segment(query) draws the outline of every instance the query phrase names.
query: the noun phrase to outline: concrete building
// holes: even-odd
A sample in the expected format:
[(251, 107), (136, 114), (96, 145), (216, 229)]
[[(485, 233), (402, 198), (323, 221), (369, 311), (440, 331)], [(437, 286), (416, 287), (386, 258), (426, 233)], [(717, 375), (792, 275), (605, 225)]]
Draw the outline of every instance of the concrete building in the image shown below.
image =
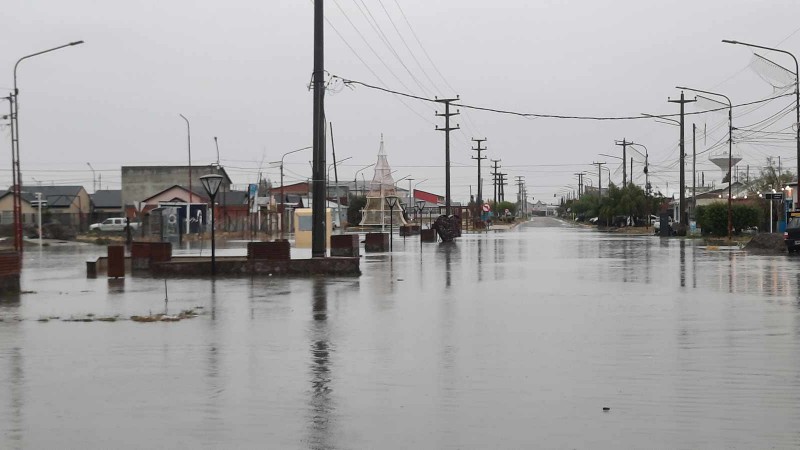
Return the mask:
[[(177, 185), (189, 190), (189, 166), (122, 166), (121, 171), (121, 199), (123, 208), (134, 207), (135, 203), (146, 199)], [(191, 184), (191, 190), (196, 193), (204, 193), (200, 177), (211, 174), (218, 174), (224, 177), (219, 192), (230, 191), (231, 180), (222, 166), (212, 165), (207, 166), (191, 166), (192, 177)], [(204, 203), (205, 194), (202, 199), (192, 197), (193, 203)]]

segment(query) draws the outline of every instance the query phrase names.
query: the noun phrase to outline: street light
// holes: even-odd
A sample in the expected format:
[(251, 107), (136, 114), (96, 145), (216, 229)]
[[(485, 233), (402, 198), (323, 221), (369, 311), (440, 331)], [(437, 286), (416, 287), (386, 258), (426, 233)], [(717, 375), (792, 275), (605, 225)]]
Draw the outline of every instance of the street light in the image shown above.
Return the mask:
[[(791, 53), (787, 51), (779, 49), (741, 42), (733, 40), (722, 40), (723, 43), (738, 45), (742, 45), (786, 54), (792, 57), (795, 63), (796, 69), (795, 73), (796, 80), (795, 84), (796, 88), (795, 92), (796, 102), (795, 110), (796, 114), (796, 121), (795, 125), (796, 129), (797, 162), (798, 180), (800, 180), (800, 66), (796, 57)], [(798, 208), (794, 201), (793, 202), (794, 209)]]
[(19, 138), (18, 116), (19, 106), (18, 98), (19, 96), (19, 91), (17, 83), (17, 70), (20, 63), (24, 60), (71, 46), (79, 45), (85, 42), (80, 40), (24, 56), (18, 59), (14, 65), (13, 74), (13, 92), (11, 96), (11, 110), (10, 117), (11, 121), (12, 165), (13, 203), (14, 239), (15, 250), (21, 254), (23, 251), (22, 241), (21, 184), (22, 183), (20, 165)]
[(284, 231), (285, 214), (284, 193), (284, 159), (287, 155), (298, 152), (303, 150), (307, 150), (313, 148), (312, 146), (305, 147), (290, 151), (283, 154), (280, 161), (280, 182), (281, 186), (280, 191), (281, 198), (280, 207), (281, 218), (280, 231), (280, 238), (283, 239)]
[(200, 177), (200, 179), (207, 194), (209, 195), (211, 203), (211, 273), (213, 277), (216, 273), (215, 258), (215, 199), (223, 179), (222, 175), (216, 174), (210, 174)]
[(189, 163), (188, 171), (189, 183), (188, 187), (189, 191), (189, 200), (187, 204), (186, 211), (186, 234), (188, 235), (190, 232), (190, 215), (191, 217), (190, 207), (193, 200), (192, 183), (192, 173), (191, 150), (191, 140), (190, 125), (189, 120), (182, 114), (178, 115), (186, 122), (187, 130), (188, 159)]
[(416, 200), (415, 203), (417, 214), (417, 219), (419, 227), (420, 241), (420, 254), (422, 254), (422, 226), (421, 222), (422, 218), (422, 212), (425, 206), (426, 202), (425, 200)]
[(732, 103), (729, 97), (718, 93), (685, 87), (676, 87), (676, 89), (681, 89), (718, 96), (723, 98), (728, 102), (729, 110), (728, 119), (729, 117), (729, 136), (728, 179), (729, 188), (728, 197), (728, 239), (730, 240), (732, 236), (732, 184), (733, 180), (732, 167), (732, 132), (733, 128), (732, 123)]
[[(336, 220), (334, 220), (334, 224), (339, 223), (339, 234), (342, 230), (341, 211), (341, 198), (339, 185), (338, 180), (338, 171), (334, 169), (335, 180), (336, 186)], [(330, 171), (332, 167), (335, 169), (339, 164), (347, 160), (352, 159), (352, 157), (347, 157), (337, 161), (335, 161), (329, 165), (326, 175), (326, 197), (327, 197), (329, 189)]]
[[(354, 174), (354, 189), (357, 193), (358, 192), (357, 185), (357, 177), (358, 173), (362, 171), (371, 167), (375, 166), (376, 162), (371, 164), (363, 167), (357, 170)], [(365, 190), (365, 185), (364, 188)]]
[[(644, 144), (634, 143), (632, 141), (631, 145), (633, 150), (640, 154), (642, 153), (634, 148), (632, 146), (639, 146), (645, 149), (645, 166), (644, 170), (645, 176), (645, 190), (646, 196), (649, 200), (650, 194), (649, 171), (649, 152), (647, 148)], [(648, 199), (647, 208), (647, 219), (648, 227), (650, 224), (650, 203)], [(633, 174), (630, 175), (633, 176)]]
[(393, 242), (392, 238), (393, 228), (393, 210), (397, 203), (399, 198), (392, 196), (394, 197), (386, 197), (385, 200), (390, 209), (390, 231), (389, 235), (390, 241), (390, 252), (394, 251), (393, 250)]
[(93, 192), (96, 192), (97, 188), (96, 183), (96, 173), (92, 166), (89, 162), (87, 162), (87, 166), (89, 167), (92, 172), (93, 176)]

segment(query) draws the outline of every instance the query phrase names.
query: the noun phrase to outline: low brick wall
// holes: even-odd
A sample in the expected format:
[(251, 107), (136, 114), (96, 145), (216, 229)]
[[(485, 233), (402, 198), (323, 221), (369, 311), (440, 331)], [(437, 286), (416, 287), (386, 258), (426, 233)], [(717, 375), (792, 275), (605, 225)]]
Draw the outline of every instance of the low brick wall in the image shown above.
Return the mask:
[(20, 275), (21, 267), (19, 254), (13, 251), (2, 251), (0, 254), (0, 294), (20, 293)]
[[(234, 275), (310, 275), (314, 274), (337, 275), (360, 275), (360, 257), (351, 258), (341, 257), (282, 260), (249, 260), (243, 257), (227, 257), (216, 260), (217, 276)], [(153, 275), (160, 276), (207, 276), (211, 274), (210, 258), (177, 258), (167, 262), (154, 263), (151, 268)]]
[(330, 255), (333, 257), (360, 257), (359, 239), (359, 235), (355, 234), (349, 234), (347, 235), (331, 235), (331, 242)]
[(367, 233), (365, 240), (365, 252), (385, 252), (389, 250), (390, 242), (390, 237), (388, 233)]

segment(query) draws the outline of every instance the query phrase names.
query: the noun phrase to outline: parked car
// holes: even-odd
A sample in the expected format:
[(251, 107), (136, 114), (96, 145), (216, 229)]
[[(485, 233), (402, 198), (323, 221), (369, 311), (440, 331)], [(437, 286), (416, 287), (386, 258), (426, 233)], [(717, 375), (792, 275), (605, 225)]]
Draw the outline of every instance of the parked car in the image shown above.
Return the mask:
[(800, 248), (800, 217), (791, 217), (788, 222), (783, 236), (786, 247), (789, 253), (797, 252)]
[[(127, 225), (126, 218), (116, 217), (118, 218), (110, 218), (106, 219), (102, 222), (93, 224), (90, 225), (89, 230), (94, 232), (94, 230), (107, 232), (110, 231), (124, 231)], [(138, 229), (140, 223), (131, 221), (130, 224), (131, 229), (134, 230)]]

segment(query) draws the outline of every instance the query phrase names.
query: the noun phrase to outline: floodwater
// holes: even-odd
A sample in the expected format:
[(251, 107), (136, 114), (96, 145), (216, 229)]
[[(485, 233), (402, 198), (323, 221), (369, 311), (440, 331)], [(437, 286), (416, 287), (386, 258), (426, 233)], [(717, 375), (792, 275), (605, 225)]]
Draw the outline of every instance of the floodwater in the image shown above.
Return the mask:
[(167, 280), (169, 313), (202, 306), (200, 317), (172, 323), (38, 321), (46, 317), (140, 315), (164, 311), (165, 280), (133, 277), (121, 281), (85, 278), (85, 260), (104, 251), (88, 245), (27, 251), (22, 286), (31, 292), (0, 303), (0, 448), (787, 448), (800, 446), (800, 259), (783, 256), (755, 256), (742, 251), (718, 251), (675, 238), (613, 235), (569, 227), (551, 219), (540, 218), (509, 232), (465, 236), (453, 244), (420, 244), (417, 238), (394, 238), (394, 253), (362, 256), (362, 276), (341, 278), (283, 278), (279, 277)]

